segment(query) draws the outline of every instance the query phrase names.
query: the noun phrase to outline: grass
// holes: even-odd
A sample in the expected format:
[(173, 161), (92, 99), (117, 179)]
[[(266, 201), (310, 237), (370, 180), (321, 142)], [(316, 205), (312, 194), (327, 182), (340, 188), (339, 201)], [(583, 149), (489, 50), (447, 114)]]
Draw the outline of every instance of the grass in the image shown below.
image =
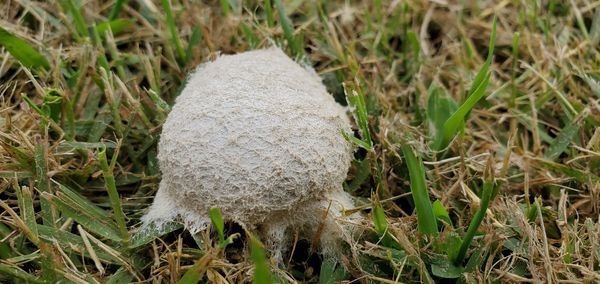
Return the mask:
[[(0, 283), (127, 283), (132, 282), (309, 283), (499, 282), (600, 282), (600, 51), (597, 47), (600, 30), (600, 14), (594, 1), (459, 1), (451, 5), (441, 1), (242, 1), (199, 1), (177, 0), (145, 1), (0, 1), (0, 243)], [(355, 120), (355, 133), (340, 133), (359, 148), (344, 187), (357, 199), (355, 210), (366, 216), (341, 259), (324, 259), (301, 239), (293, 244), (284, 266), (275, 266), (261, 240), (233, 224), (225, 222), (217, 208), (210, 211), (213, 228), (193, 235), (176, 223), (139, 233), (136, 229), (160, 182), (156, 147), (162, 124), (191, 70), (221, 53), (234, 53), (274, 44), (281, 46), (292, 58), (313, 65), (336, 100), (347, 101)]]

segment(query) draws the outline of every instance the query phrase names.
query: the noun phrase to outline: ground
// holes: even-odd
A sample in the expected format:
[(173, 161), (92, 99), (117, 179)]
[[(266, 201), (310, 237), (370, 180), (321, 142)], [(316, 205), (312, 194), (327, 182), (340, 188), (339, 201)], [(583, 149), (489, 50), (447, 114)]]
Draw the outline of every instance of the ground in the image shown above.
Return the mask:
[[(0, 282), (17, 283), (73, 282), (78, 283), (180, 282), (269, 283), (530, 282), (600, 282), (600, 49), (600, 2), (587, 0), (555, 1), (410, 1), (280, 1), (236, 1), (146, 0), (128, 1), (66, 0), (54, 1), (6, 0), (0, 2), (0, 260)], [(235, 224), (222, 224), (214, 211), (212, 228), (193, 236), (178, 224), (142, 235), (135, 231), (161, 179), (156, 159), (156, 146), (164, 120), (191, 69), (222, 54), (230, 54), (274, 45), (282, 47), (288, 55), (314, 67), (337, 102), (350, 105), (355, 117), (355, 137), (346, 137), (358, 148), (344, 188), (356, 198), (356, 209), (365, 219), (355, 226), (357, 232), (340, 257), (329, 259), (312, 249), (311, 240), (297, 240), (283, 265), (274, 263), (258, 239)]]

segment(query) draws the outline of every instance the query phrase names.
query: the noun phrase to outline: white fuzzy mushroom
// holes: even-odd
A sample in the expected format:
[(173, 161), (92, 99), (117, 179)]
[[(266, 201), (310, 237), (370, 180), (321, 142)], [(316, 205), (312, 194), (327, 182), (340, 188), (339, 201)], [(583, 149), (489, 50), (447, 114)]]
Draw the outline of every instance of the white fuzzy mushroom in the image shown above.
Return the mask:
[(159, 165), (162, 172), (162, 180), (153, 204), (143, 219), (145, 225), (157, 226), (177, 219), (182, 220), (191, 231), (201, 230), (210, 223), (208, 212), (211, 207), (219, 207), (225, 219), (239, 223), (245, 228), (258, 230), (269, 247), (278, 255), (284, 250), (291, 230), (299, 230), (305, 237), (312, 237), (320, 225), (324, 231), (321, 240), (323, 247), (332, 248), (337, 239), (348, 233), (338, 221), (343, 210), (353, 206), (350, 196), (341, 189), (352, 159), (352, 145), (342, 137), (340, 131), (350, 131), (350, 124), (344, 108), (335, 102), (313, 70), (301, 67), (276, 47), (220, 57), (214, 61), (203, 65), (191, 76), (164, 124), (158, 148)]

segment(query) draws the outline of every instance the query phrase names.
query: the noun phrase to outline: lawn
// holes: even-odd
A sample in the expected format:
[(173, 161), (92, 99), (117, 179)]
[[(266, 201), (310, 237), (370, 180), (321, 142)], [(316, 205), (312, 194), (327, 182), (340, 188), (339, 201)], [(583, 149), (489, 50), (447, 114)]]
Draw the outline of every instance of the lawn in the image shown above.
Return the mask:
[[(207, 0), (59, 0), (55, 1), (0, 0), (0, 247), (0, 282), (5, 283), (362, 283), (479, 283), (483, 282), (600, 283), (600, 2), (590, 0), (548, 1), (346, 0)], [(212, 227), (193, 235), (178, 222), (156, 230), (139, 231), (140, 219), (151, 204), (161, 178), (156, 152), (162, 125), (185, 84), (188, 72), (218, 56), (274, 46), (280, 46), (289, 56), (316, 69), (332, 96), (352, 112), (354, 135), (344, 135), (358, 149), (343, 188), (355, 198), (356, 207), (348, 209), (365, 217), (355, 227), (353, 238), (338, 257), (326, 257), (313, 247), (310, 240), (298, 239), (289, 247), (284, 263), (277, 263), (257, 236), (234, 223), (222, 221), (218, 210), (211, 210)]]

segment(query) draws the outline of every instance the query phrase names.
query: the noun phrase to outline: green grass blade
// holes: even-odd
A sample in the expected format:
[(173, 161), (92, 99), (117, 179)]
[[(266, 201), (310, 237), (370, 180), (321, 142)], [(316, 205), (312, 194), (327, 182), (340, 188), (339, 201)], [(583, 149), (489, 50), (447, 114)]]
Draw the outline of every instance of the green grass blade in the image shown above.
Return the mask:
[(265, 12), (268, 27), (273, 27), (274, 25), (274, 21), (273, 8), (271, 0), (264, 0), (264, 5), (263, 5)]
[(360, 132), (361, 138), (360, 140), (349, 134), (343, 135), (352, 142), (363, 148), (367, 150), (373, 150), (373, 144), (369, 128), (368, 119), (368, 113), (364, 96), (362, 92), (352, 89), (344, 84), (344, 91), (348, 104), (351, 108), (354, 119), (359, 128)]
[(454, 226), (453, 225), (448, 212), (440, 200), (436, 200), (432, 205), (433, 210), (437, 220), (441, 221), (446, 224), (450, 226)]
[(437, 220), (435, 216), (429, 196), (426, 182), (424, 166), (420, 158), (416, 156), (411, 146), (407, 144), (401, 145), (401, 147), (408, 169), (410, 178), (411, 190), (417, 216), (418, 226), (421, 233), (434, 235), (438, 234)]
[(45, 57), (23, 40), (5, 30), (4, 28), (0, 27), (0, 46), (2, 46), (18, 61), (27, 68), (35, 69), (40, 68), (49, 69), (50, 67), (49, 63)]
[[(127, 242), (129, 239), (129, 235), (125, 218), (118, 191), (117, 190), (113, 173), (114, 163), (109, 166), (106, 155), (106, 149), (102, 149), (98, 154), (98, 160), (104, 177), (106, 190), (108, 192), (111, 204), (113, 210), (114, 218), (121, 234), (121, 238)], [(114, 155), (118, 155), (118, 151), (116, 151)]]
[(219, 241), (222, 243), (225, 239), (224, 230), (224, 223), (223, 218), (221, 212), (219, 208), (214, 207), (209, 210), (209, 214), (211, 221), (217, 232), (219, 237)]
[(228, 0), (219, 0), (221, 6), (222, 12), (223, 10), (223, 15), (226, 16), (230, 13), (230, 5)]
[[(458, 108), (456, 103), (445, 91), (445, 90), (433, 83), (429, 87), (428, 93), (427, 110), (427, 115), (429, 136), (433, 139), (439, 139), (443, 138), (442, 134), (444, 129), (444, 124)], [(432, 145), (441, 145), (443, 141), (436, 141)], [(438, 151), (443, 150), (435, 147), (434, 150)]]
[(484, 64), (479, 71), (474, 80), (468, 93), (467, 99), (465, 101), (451, 116), (444, 124), (444, 131), (440, 134), (444, 136), (436, 138), (436, 142), (433, 148), (440, 150), (445, 149), (454, 137), (460, 132), (464, 126), (464, 122), (467, 116), (475, 105), (483, 98), (491, 76), (490, 68), (493, 56), (496, 34), (496, 19), (494, 18), (491, 35), (487, 58)]
[(269, 268), (268, 264), (265, 250), (263, 244), (256, 237), (251, 235), (250, 238), (250, 242), (251, 258), (255, 265), (253, 283), (256, 284), (269, 284), (274, 283), (272, 274)]
[(185, 53), (180, 39), (178, 34), (176, 25), (173, 14), (171, 5), (169, 0), (162, 0), (162, 4), (165, 14), (166, 20), (166, 24), (171, 36), (172, 44), (174, 45), (175, 49), (177, 55), (179, 60), (183, 60), (185, 57)]
[(206, 271), (208, 263), (211, 261), (212, 257), (209, 255), (205, 255), (199, 260), (188, 270), (187, 270), (178, 283), (181, 284), (194, 284), (199, 283), (202, 279)]
[(38, 227), (37, 225), (33, 203), (33, 199), (31, 190), (27, 187), (22, 187), (21, 189), (15, 188), (21, 214), (21, 218), (31, 232), (35, 239), (39, 239)]
[[(36, 185), (37, 189), (41, 192), (46, 192), (51, 193), (50, 189), (50, 185), (47, 174), (46, 155), (45, 143), (38, 143), (35, 147), (36, 178)], [(42, 198), (40, 201), (41, 204), (43, 224), (51, 226), (54, 226), (55, 220), (55, 216), (54, 209), (48, 201)]]
[(159, 226), (150, 226), (146, 227), (132, 235), (131, 242), (129, 248), (132, 249), (140, 247), (147, 244), (151, 242), (155, 239), (172, 232), (177, 230), (183, 228), (182, 224), (174, 222), (170, 222)]
[(373, 211), (372, 213), (374, 228), (380, 238), (381, 242), (385, 247), (389, 248), (398, 249), (402, 249), (399, 245), (391, 236), (388, 231), (388, 224), (384, 210), (380, 203), (375, 199), (373, 206)]
[(455, 265), (461, 265), (466, 255), (468, 249), (476, 233), (484, 218), (490, 202), (493, 196), (494, 187), (494, 183), (493, 179), (485, 179), (483, 186), (483, 191), (481, 199), (480, 207), (474, 216), (470, 223), (466, 233), (464, 237), (456, 257), (453, 261)]
[(193, 47), (197, 45), (201, 40), (202, 38), (202, 34), (201, 30), (199, 26), (195, 26), (190, 37), (188, 45), (185, 54), (184, 63), (188, 63), (192, 58), (193, 54)]
[(115, 223), (113, 223), (112, 218), (93, 213), (97, 210), (91, 211), (86, 210), (87, 206), (78, 204), (78, 203), (62, 192), (58, 192), (54, 195), (43, 193), (41, 198), (46, 198), (53, 204), (67, 217), (71, 218), (83, 226), (88, 230), (108, 239), (121, 242), (123, 240)]
[(74, 26), (78, 36), (81, 38), (89, 37), (89, 33), (87, 29), (87, 25), (83, 16), (81, 13), (81, 8), (76, 6), (73, 0), (61, 0), (60, 2), (62, 7), (72, 16), (74, 22)]
[(552, 142), (544, 154), (547, 159), (553, 161), (557, 159), (569, 146), (579, 131), (583, 116), (579, 116), (578, 118), (570, 122), (564, 127), (562, 129), (556, 138)]
[(112, 8), (108, 17), (111, 21), (115, 19), (117, 19), (116, 18), (120, 12), (124, 4), (128, 2), (128, 0), (116, 0)]
[(288, 45), (292, 51), (293, 55), (297, 57), (304, 57), (304, 50), (297, 38), (295, 36), (293, 27), (285, 11), (284, 5), (283, 5), (281, 0), (273, 0), (279, 15), (280, 24), (282, 27)]
[[(89, 253), (85, 247), (83, 239), (78, 235), (62, 230), (53, 227), (42, 225), (38, 225), (39, 233), (41, 239), (47, 242), (57, 242), (60, 247), (69, 252), (73, 252), (78, 254), (82, 254), (87, 257), (90, 257)], [(101, 250), (96, 244), (92, 244), (98, 258), (106, 263), (114, 264), (118, 264), (120, 262), (117, 259)]]
[(46, 282), (28, 273), (16, 266), (8, 265), (9, 264), (0, 263), (0, 274), (1, 274), (13, 277), (14, 280), (19, 279), (26, 281), (28, 283), (33, 283), (37, 284), (38, 283), (42, 284)]
[(134, 22), (132, 20), (128, 19), (114, 19), (112, 20), (100, 23), (95, 26), (96, 32), (100, 37), (104, 37), (106, 32), (109, 30), (115, 35), (119, 34), (123, 32), (129, 28), (133, 26)]

